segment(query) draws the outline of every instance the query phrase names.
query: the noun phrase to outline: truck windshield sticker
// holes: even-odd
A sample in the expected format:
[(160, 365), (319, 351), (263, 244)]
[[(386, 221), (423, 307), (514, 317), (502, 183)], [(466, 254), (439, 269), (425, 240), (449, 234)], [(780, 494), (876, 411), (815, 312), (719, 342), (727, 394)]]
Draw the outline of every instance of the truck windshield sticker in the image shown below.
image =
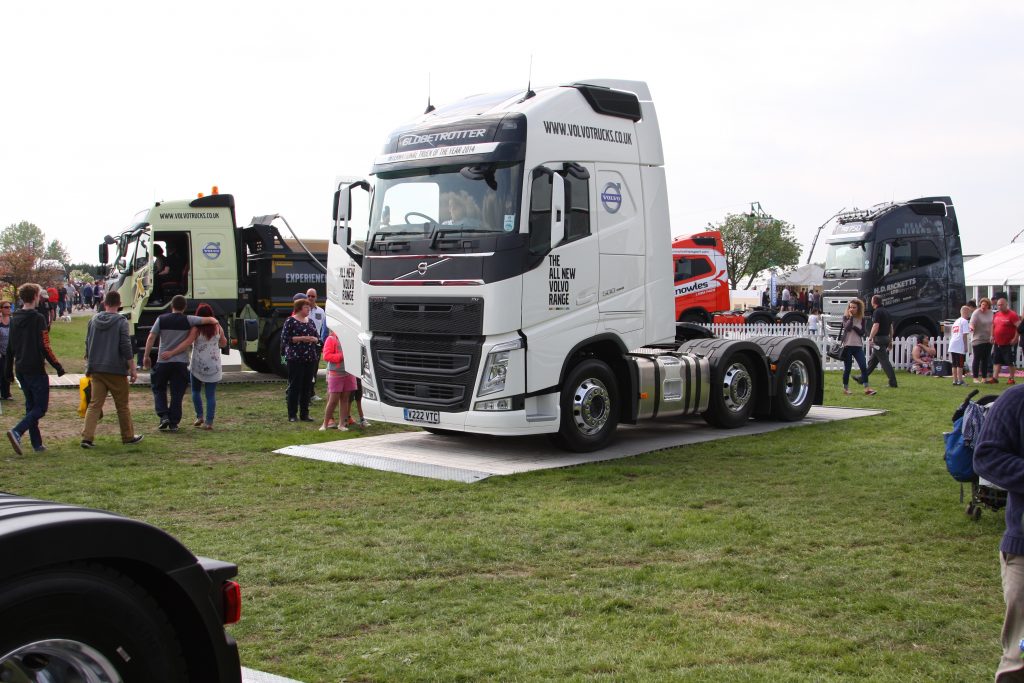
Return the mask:
[(504, 232), (509, 233), (515, 230), (515, 214), (504, 214), (503, 227)]
[(576, 267), (561, 267), (560, 262), (560, 255), (554, 255), (548, 254), (549, 276), (549, 310), (569, 310), (571, 282), (576, 279)]
[(401, 136), (399, 140), (399, 147), (420, 146), (433, 146), (438, 143), (444, 144), (467, 141), (484, 137), (487, 133), (486, 129), (481, 128), (479, 129), (448, 131), (425, 134), (410, 134)]
[(602, 204), (607, 212), (611, 214), (617, 213), (621, 207), (622, 202), (621, 187), (620, 183), (608, 182), (604, 188), (600, 196)]
[(207, 259), (214, 260), (220, 257), (222, 252), (220, 243), (216, 242), (209, 242), (203, 247), (202, 252)]
[(498, 143), (480, 143), (474, 144), (432, 148), (387, 154), (379, 156), (375, 159), (375, 164), (388, 164), (408, 161), (459, 156), (490, 154), (498, 147)]
[(217, 212), (160, 212), (159, 216), (161, 220), (202, 220), (219, 219), (222, 215)]
[(600, 128), (586, 125), (544, 120), (543, 125), (546, 133), (550, 134), (622, 144), (627, 145), (632, 145), (632, 133), (610, 129)]

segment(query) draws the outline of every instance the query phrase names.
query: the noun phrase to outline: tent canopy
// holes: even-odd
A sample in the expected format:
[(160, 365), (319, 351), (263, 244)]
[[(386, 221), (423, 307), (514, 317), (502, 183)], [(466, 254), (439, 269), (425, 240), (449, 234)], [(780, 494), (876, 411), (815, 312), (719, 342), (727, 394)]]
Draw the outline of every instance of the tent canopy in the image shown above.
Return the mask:
[(811, 263), (800, 267), (791, 273), (779, 277), (778, 282), (779, 286), (818, 287), (822, 285), (823, 281), (824, 270), (823, 266)]
[(983, 286), (1024, 285), (1024, 243), (1012, 243), (994, 251), (977, 257), (965, 262), (964, 266), (965, 274), (965, 283), (968, 287)]

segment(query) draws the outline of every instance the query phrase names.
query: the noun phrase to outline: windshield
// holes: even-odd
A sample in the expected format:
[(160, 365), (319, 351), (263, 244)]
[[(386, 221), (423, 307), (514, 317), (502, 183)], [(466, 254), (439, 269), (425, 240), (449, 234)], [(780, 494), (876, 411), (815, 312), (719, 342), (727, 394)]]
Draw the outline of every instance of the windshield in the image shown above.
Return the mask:
[(859, 271), (868, 270), (870, 263), (870, 256), (872, 245), (871, 240), (845, 243), (834, 243), (829, 245), (825, 266), (826, 273), (834, 277), (842, 277), (841, 272), (831, 273), (829, 271), (839, 271), (848, 270)]
[(398, 236), (431, 236), (435, 231), (443, 234), (484, 233), (503, 234), (517, 232), (522, 178), (522, 164), (495, 164), (433, 168), (381, 174), (375, 188), (370, 224), (370, 240), (386, 240)]

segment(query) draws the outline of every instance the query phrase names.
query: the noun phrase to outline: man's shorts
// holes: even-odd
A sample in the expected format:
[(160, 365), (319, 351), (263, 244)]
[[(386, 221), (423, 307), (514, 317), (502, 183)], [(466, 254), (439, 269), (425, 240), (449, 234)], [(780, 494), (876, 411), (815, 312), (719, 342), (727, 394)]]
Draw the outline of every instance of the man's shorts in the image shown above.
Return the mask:
[(951, 359), (953, 368), (958, 368), (962, 369), (964, 366), (966, 355), (961, 353), (951, 352)]
[(1016, 345), (994, 345), (993, 364), (998, 365), (1011, 366), (1011, 367), (1015, 365)]

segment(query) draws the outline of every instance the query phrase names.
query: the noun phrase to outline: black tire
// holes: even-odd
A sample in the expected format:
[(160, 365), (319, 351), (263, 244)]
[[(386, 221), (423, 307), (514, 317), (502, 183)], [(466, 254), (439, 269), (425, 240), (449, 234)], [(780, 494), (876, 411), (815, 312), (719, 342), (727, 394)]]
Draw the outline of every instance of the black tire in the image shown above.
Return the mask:
[(685, 323), (706, 324), (708, 322), (708, 316), (698, 311), (694, 311), (686, 311), (680, 314), (678, 322)]
[(283, 378), (288, 378), (288, 372), (286, 363), (282, 360), (281, 353), (281, 331), (279, 330), (272, 334), (267, 345), (267, 354), (265, 358), (269, 371)]
[(781, 421), (797, 421), (803, 419), (810, 409), (818, 388), (817, 383), (819, 376), (815, 371), (813, 360), (807, 349), (799, 348), (788, 354), (778, 361), (775, 377), (775, 393), (772, 412), (774, 418)]
[[(3, 628), (0, 638), (0, 680), (85, 680), (72, 673), (84, 666), (98, 666), (127, 683), (184, 683), (187, 679), (186, 666), (179, 643), (164, 613), (149, 595), (127, 577), (102, 566), (81, 563), (27, 575), (6, 583), (0, 593), (0, 624), (18, 625), (14, 628)], [(51, 678), (18, 677), (26, 672), (38, 671), (44, 665)]]
[(558, 432), (550, 438), (560, 448), (576, 452), (589, 452), (602, 449), (610, 442), (619, 421), (619, 397), (616, 379), (608, 365), (601, 360), (587, 359), (578, 364), (570, 370), (562, 387), (560, 401), (561, 423)]
[(748, 422), (754, 410), (758, 388), (756, 378), (760, 376), (755, 371), (755, 366), (749, 356), (738, 352), (731, 352), (717, 362), (712, 367), (709, 408), (702, 415), (706, 422), (716, 427), (728, 429), (740, 427)]
[(912, 324), (900, 329), (897, 333), (897, 337), (910, 338), (919, 335), (923, 335), (926, 337), (932, 337), (933, 333), (926, 327), (920, 324)]
[(806, 314), (799, 311), (791, 311), (781, 315), (781, 323), (784, 324), (806, 324), (808, 321)]
[(973, 521), (978, 521), (982, 514), (982, 510), (980, 506), (976, 506), (973, 512), (971, 517)]
[(246, 366), (257, 372), (266, 373), (271, 372), (270, 368), (266, 361), (255, 352), (249, 352), (243, 351), (241, 353), (242, 359)]
[(749, 326), (764, 326), (774, 324), (775, 320), (771, 314), (764, 312), (756, 312), (749, 315), (746, 319), (746, 324)]

